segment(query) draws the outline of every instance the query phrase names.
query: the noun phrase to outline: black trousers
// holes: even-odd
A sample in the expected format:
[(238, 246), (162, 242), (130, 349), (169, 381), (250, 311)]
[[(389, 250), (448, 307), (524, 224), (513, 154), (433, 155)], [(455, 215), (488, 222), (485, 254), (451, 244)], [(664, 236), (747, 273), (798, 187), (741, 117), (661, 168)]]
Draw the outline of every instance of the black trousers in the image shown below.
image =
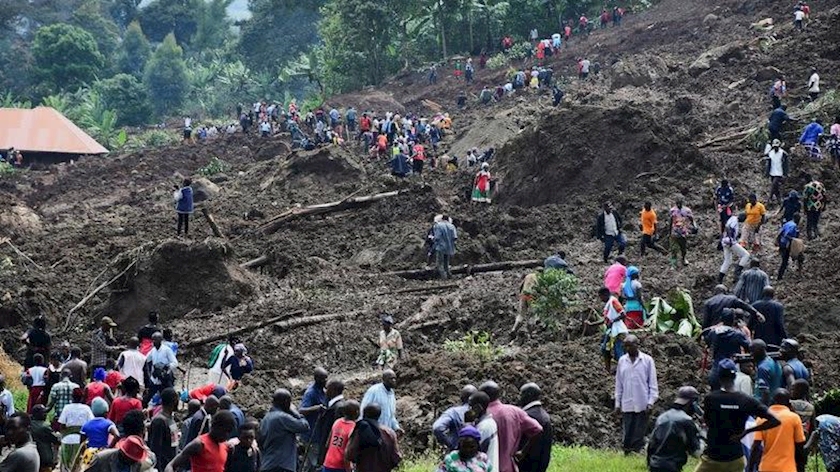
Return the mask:
[(806, 232), (808, 239), (813, 239), (819, 236), (819, 231), (818, 226), (821, 213), (820, 211), (810, 210), (806, 210)]
[(185, 237), (188, 233), (189, 225), (189, 214), (183, 213), (178, 213), (177, 234), (180, 235), (182, 227), (183, 227)]
[(647, 411), (638, 413), (626, 412), (622, 413), (623, 421), (623, 448), (625, 452), (639, 452), (645, 447), (645, 436), (647, 431), (648, 417)]

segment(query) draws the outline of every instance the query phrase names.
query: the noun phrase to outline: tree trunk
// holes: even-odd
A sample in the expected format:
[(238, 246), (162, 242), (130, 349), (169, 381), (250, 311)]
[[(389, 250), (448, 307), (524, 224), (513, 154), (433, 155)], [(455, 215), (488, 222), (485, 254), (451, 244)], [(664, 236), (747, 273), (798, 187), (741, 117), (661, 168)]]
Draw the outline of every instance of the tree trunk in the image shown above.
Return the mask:
[(438, 3), (439, 25), (440, 29), (443, 59), (445, 62), (448, 56), (447, 44), (446, 33), (446, 24), (444, 20), (445, 15), (443, 5), (445, 0), (439, 0)]
[(470, 55), (473, 55), (474, 51), (474, 38), (473, 19), (473, 15), (472, 8), (470, 5), (468, 12), (468, 25), (469, 29)]
[(383, 199), (400, 195), (404, 191), (398, 190), (396, 191), (386, 192), (372, 195), (357, 197), (349, 197), (339, 201), (329, 203), (313, 205), (300, 208), (293, 208), (270, 219), (259, 228), (266, 234), (270, 234), (276, 232), (287, 222), (304, 216), (331, 213), (364, 206)]
[[(509, 270), (539, 267), (543, 265), (543, 260), (524, 260), (522, 261), (508, 261), (484, 264), (470, 265), (464, 265), (451, 267), (451, 274), (473, 274), (478, 273)], [(439, 276), (437, 268), (429, 269), (406, 270), (386, 272), (381, 275), (400, 277), (411, 279), (421, 279), (423, 280), (435, 278)]]

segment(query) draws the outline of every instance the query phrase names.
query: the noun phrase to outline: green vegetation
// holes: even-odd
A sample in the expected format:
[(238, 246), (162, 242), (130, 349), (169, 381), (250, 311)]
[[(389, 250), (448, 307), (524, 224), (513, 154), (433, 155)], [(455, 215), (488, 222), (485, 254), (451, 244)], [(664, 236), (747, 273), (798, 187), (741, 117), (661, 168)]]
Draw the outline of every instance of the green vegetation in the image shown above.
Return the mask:
[(578, 279), (564, 270), (548, 269), (538, 273), (537, 282), (530, 293), (533, 297), (531, 304), (531, 310), (546, 327), (557, 330), (562, 320), (566, 320), (572, 312), (580, 303), (578, 296)]
[(840, 416), (840, 389), (832, 389), (815, 398), (814, 404), (816, 412), (816, 415), (828, 414), (836, 416)]
[(209, 163), (203, 167), (197, 170), (198, 174), (206, 177), (215, 175), (226, 171), (229, 169), (229, 165), (225, 162), (217, 157), (212, 157)]
[(39, 29), (35, 36), (32, 48), (36, 74), (43, 80), (42, 85), (53, 91), (57, 90), (76, 91), (84, 84), (93, 80), (104, 66), (104, 59), (93, 36), (83, 29), (67, 24), (55, 24)]
[(473, 356), (485, 361), (493, 360), (502, 354), (503, 349), (493, 345), (491, 333), (483, 332), (469, 332), (458, 340), (447, 340), (444, 344), (444, 349), (450, 352), (458, 353), (462, 353)]
[[(0, 162), (0, 176), (7, 175), (11, 175), (17, 172), (17, 169), (12, 165), (6, 162)], [(1, 265), (0, 265), (1, 268), (3, 266)]]
[[(555, 446), (552, 452), (552, 458), (547, 472), (647, 472), (644, 456), (638, 455), (624, 456), (620, 451), (595, 449), (584, 447), (577, 447)], [(434, 471), (439, 463), (439, 458), (431, 455), (427, 455), (416, 458), (411, 458), (404, 461), (400, 472), (427, 472)], [(696, 466), (697, 461), (690, 458), (689, 463), (682, 469), (686, 471), (692, 471)]]
[(656, 297), (652, 299), (647, 309), (649, 314), (645, 324), (647, 328), (652, 331), (665, 333), (672, 331), (681, 336), (698, 337), (703, 329), (696, 318), (691, 297), (687, 291), (678, 288), (669, 292), (667, 299)]

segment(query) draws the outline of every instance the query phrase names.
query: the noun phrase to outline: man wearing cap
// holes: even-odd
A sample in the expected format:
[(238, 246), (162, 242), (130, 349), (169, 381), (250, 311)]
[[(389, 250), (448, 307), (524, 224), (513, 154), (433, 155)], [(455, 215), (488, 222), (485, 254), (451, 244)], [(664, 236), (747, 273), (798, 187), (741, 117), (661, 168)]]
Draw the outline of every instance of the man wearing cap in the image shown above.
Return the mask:
[[(804, 471), (806, 458), (803, 447), (806, 441), (800, 416), (791, 410), (790, 395), (786, 389), (779, 389), (774, 393), (772, 405), (768, 409), (781, 423), (779, 427), (755, 433), (747, 470), (758, 470), (762, 472), (795, 472), (799, 470)], [(764, 421), (758, 420), (756, 424), (760, 425)]]
[(624, 341), (624, 348), (626, 352), (618, 361), (616, 373), (615, 392), (615, 412), (622, 415), (623, 433), (623, 447), (625, 454), (641, 451), (644, 447), (644, 437), (647, 429), (648, 415), (658, 397), (658, 383), (654, 360), (648, 355), (639, 350), (639, 340), (635, 335), (629, 334)]
[(472, 385), (465, 385), (462, 389), (460, 395), (460, 404), (449, 408), (443, 412), (439, 418), (434, 423), (432, 428), (433, 434), (440, 445), (451, 451), (457, 449), (458, 445), (458, 433), (465, 423), (465, 413), (470, 410), (469, 401), (470, 396), (477, 391), (476, 387)]
[[(782, 423), (763, 405), (755, 399), (736, 391), (734, 383), (737, 367), (732, 359), (722, 359), (717, 365), (721, 389), (710, 392), (703, 400), (704, 419), (708, 428), (707, 437), (707, 445), (695, 472), (742, 472), (745, 466), (744, 451), (739, 440), (750, 433), (767, 430), (778, 426)], [(760, 424), (745, 430), (746, 421), (751, 416), (768, 420)]]
[(143, 464), (149, 456), (149, 452), (146, 447), (143, 439), (138, 436), (130, 436), (119, 442), (116, 449), (108, 449), (98, 453), (94, 457), (93, 461), (86, 471), (89, 472), (112, 472), (116, 471), (139, 472)]
[(698, 403), (699, 395), (698, 391), (692, 386), (682, 386), (678, 391), (676, 398), (670, 407), (657, 418), (647, 449), (647, 465), (650, 472), (680, 472), (687, 462), (689, 454), (698, 458), (702, 449), (699, 429), (693, 420), (692, 415), (702, 416), (703, 412)]
[(403, 343), (400, 332), (393, 328), (394, 320), (390, 314), (384, 314), (381, 319), (382, 329), (379, 335), (379, 342), (380, 352), (378, 357), (376, 363), (383, 368), (390, 368), (394, 367), (398, 359), (402, 359), (404, 355), (403, 350)]
[(787, 152), (781, 149), (781, 141), (778, 139), (774, 139), (768, 149), (765, 150), (765, 171), (771, 182), (769, 197), (772, 200), (781, 201), (781, 185), (784, 178), (788, 175), (789, 169), (789, 158)]
[(783, 361), (782, 368), (784, 383), (788, 389), (792, 389), (795, 381), (802, 379), (810, 382), (810, 373), (808, 369), (798, 357), (799, 351), (799, 343), (793, 339), (784, 339), (780, 345), (780, 350), (781, 360)]
[(90, 369), (91, 373), (100, 367), (104, 369), (109, 354), (113, 352), (119, 352), (120, 347), (114, 345), (116, 343), (113, 337), (112, 329), (118, 325), (111, 318), (106, 316), (101, 319), (100, 326), (92, 333), (91, 342), (91, 358)]

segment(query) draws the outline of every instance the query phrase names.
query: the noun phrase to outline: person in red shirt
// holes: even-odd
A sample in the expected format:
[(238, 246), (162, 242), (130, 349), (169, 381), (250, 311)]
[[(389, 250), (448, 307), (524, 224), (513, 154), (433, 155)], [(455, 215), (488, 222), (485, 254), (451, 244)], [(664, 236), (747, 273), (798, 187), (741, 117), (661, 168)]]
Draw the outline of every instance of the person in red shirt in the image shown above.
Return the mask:
[(214, 383), (210, 383), (200, 387), (199, 387), (189, 391), (188, 395), (188, 399), (181, 399), (185, 402), (191, 399), (198, 400), (203, 403), (206, 398), (212, 395), (220, 398), (227, 393), (226, 389), (222, 386)]
[(116, 368), (116, 363), (114, 359), (107, 359), (105, 365), (106, 375), (104, 381), (108, 386), (111, 390), (112, 394), (116, 393), (118, 388), (123, 381), (124, 377)]
[(423, 166), (426, 160), (426, 156), (425, 149), (423, 145), (417, 142), (412, 148), (414, 164), (414, 171), (419, 174), (422, 174)]
[(235, 428), (235, 420), (233, 414), (226, 410), (220, 410), (212, 416), (212, 423), (209, 433), (201, 435), (187, 445), (165, 468), (163, 472), (173, 472), (188, 469), (194, 472), (224, 472), (229, 450), (227, 442)]
[(107, 401), (109, 405), (113, 400), (113, 394), (110, 387), (104, 381), (106, 377), (105, 369), (99, 367), (94, 370), (93, 375), (93, 381), (89, 383), (84, 387), (85, 403), (91, 406), (94, 399), (97, 398), (102, 398)]
[(136, 410), (142, 410), (142, 403), (138, 397), (140, 388), (137, 380), (132, 377), (128, 377), (122, 383), (122, 387), (123, 395), (114, 399), (108, 414), (108, 418), (116, 424), (121, 432), (123, 432), (122, 423), (125, 416), (129, 411)]
[(566, 40), (567, 42), (570, 38), (572, 34), (572, 28), (571, 26), (567, 24), (564, 28), (565, 41)]
[(335, 421), (328, 437), (326, 446), (327, 450), (323, 466), (325, 472), (347, 472), (351, 471), (350, 463), (346, 460), (345, 455), (346, 449), (351, 435), (354, 430), (360, 411), (360, 406), (358, 402), (352, 400), (348, 400), (342, 405), (344, 416)]

